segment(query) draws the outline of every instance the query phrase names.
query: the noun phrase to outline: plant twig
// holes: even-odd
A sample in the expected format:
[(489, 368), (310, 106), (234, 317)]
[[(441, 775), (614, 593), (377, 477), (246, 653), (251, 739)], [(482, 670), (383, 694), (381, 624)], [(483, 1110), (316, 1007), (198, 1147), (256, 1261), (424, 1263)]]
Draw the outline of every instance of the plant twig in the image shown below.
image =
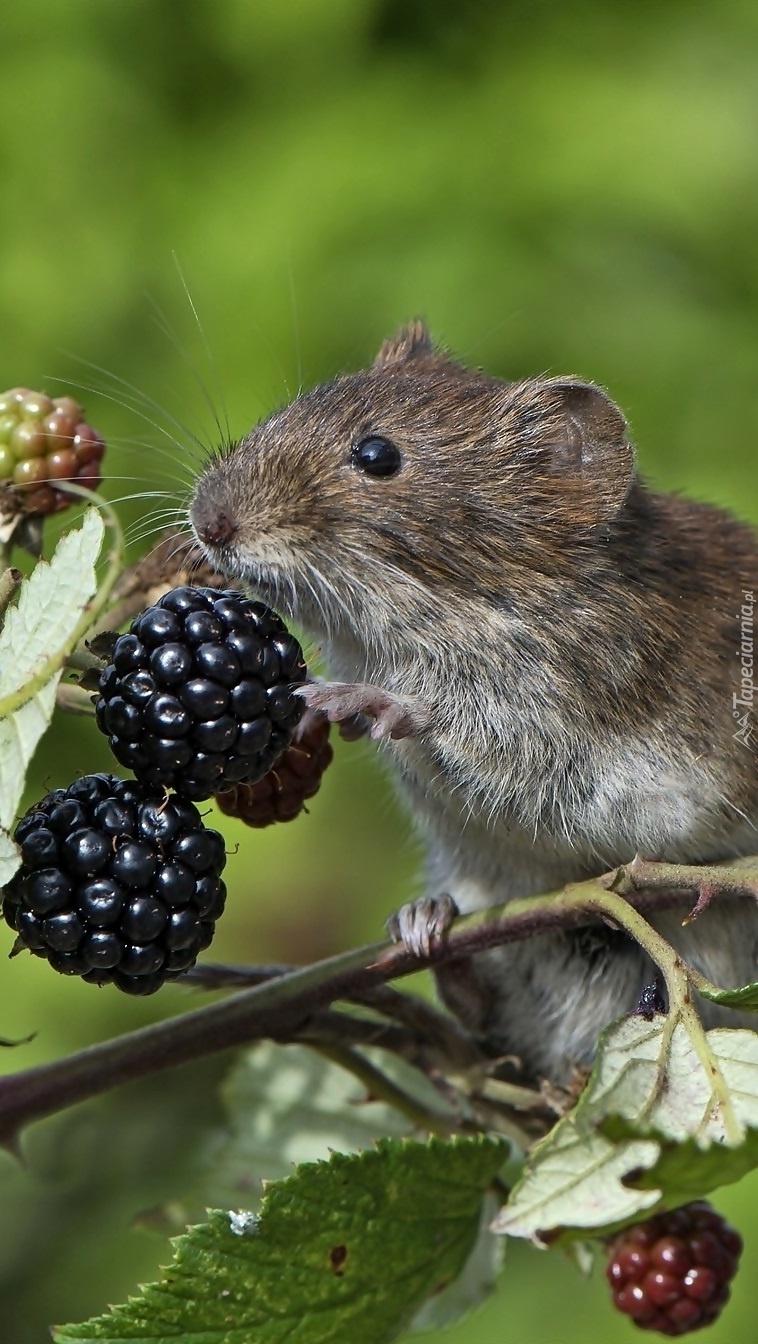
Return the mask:
[(729, 865), (705, 866), (658, 863), (636, 857), (633, 861), (617, 869), (605, 879), (610, 889), (625, 897), (641, 892), (699, 892), (702, 887), (708, 887), (713, 895), (753, 896), (758, 900), (758, 858), (742, 858)]
[(426, 1106), (403, 1089), (357, 1050), (349, 1047), (329, 1046), (315, 1046), (318, 1053), (351, 1073), (362, 1082), (371, 1097), (383, 1101), (411, 1121), (416, 1128), (448, 1138), (454, 1133), (479, 1132), (479, 1127), (456, 1117), (451, 1112), (445, 1113)]
[[(450, 1067), (465, 1069), (481, 1064), (484, 1057), (473, 1036), (452, 1017), (420, 997), (403, 993), (383, 983), (350, 995), (350, 1001), (366, 1007), (406, 1026), (415, 1034), (416, 1039), (445, 1060)], [(183, 979), (183, 983), (208, 989), (241, 988), (261, 983), (292, 969), (284, 966), (228, 966), (211, 963), (204, 963), (194, 967)]]
[[(313, 1014), (338, 999), (347, 1000), (419, 970), (542, 933), (590, 922), (594, 917), (609, 918), (629, 932), (661, 967), (667, 982), (671, 1003), (680, 1015), (699, 1051), (708, 1047), (691, 999), (691, 980), (685, 963), (634, 907), (660, 908), (670, 904), (670, 892), (637, 893), (626, 900), (609, 889), (611, 878), (572, 884), (559, 892), (512, 902), (504, 907), (482, 911), (458, 920), (443, 946), (424, 959), (386, 941), (357, 949), (281, 975), (218, 1002), (85, 1049), (67, 1058), (0, 1079), (0, 1142), (12, 1147), (22, 1126), (133, 1079), (264, 1037), (279, 1039), (303, 1028)], [(714, 1095), (723, 1103), (721, 1079), (715, 1078)], [(735, 897), (731, 885), (725, 895)]]
[(95, 708), (92, 702), (91, 693), (84, 690), (79, 686), (75, 684), (60, 682), (56, 690), (56, 703), (57, 707), (67, 713), (91, 717), (95, 715)]

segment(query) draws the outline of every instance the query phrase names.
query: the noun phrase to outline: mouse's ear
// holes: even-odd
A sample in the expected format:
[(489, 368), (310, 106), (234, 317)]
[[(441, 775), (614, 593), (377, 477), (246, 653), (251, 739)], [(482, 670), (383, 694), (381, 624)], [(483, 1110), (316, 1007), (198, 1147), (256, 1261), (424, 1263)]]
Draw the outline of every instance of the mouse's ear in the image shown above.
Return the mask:
[(635, 479), (635, 452), (629, 441), (626, 420), (614, 402), (597, 386), (572, 379), (546, 379), (541, 386), (548, 402), (552, 431), (549, 435), (552, 472), (575, 482), (594, 516), (593, 521), (600, 523), (613, 517), (621, 507)]
[(403, 364), (408, 361), (430, 356), (434, 354), (434, 347), (429, 333), (423, 321), (418, 318), (401, 329), (383, 343), (374, 361), (373, 367), (382, 368)]

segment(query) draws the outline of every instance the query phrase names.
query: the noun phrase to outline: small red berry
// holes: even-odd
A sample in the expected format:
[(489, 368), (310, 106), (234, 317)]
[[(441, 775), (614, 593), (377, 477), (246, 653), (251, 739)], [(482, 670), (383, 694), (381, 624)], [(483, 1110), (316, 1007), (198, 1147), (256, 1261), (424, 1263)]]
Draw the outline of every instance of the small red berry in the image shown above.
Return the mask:
[(222, 813), (238, 818), (253, 828), (262, 828), (274, 823), (294, 820), (305, 808), (305, 804), (319, 789), (323, 773), (331, 762), (333, 754), (329, 739), (330, 724), (326, 720), (307, 711), (295, 731), (293, 741), (266, 775), (252, 785), (240, 784), (217, 794), (216, 801)]
[(641, 1328), (673, 1337), (687, 1333), (715, 1322), (727, 1300), (742, 1249), (742, 1240), (738, 1232), (728, 1224), (704, 1201), (697, 1201), (622, 1231), (611, 1243), (606, 1276), (611, 1287), (615, 1306)]

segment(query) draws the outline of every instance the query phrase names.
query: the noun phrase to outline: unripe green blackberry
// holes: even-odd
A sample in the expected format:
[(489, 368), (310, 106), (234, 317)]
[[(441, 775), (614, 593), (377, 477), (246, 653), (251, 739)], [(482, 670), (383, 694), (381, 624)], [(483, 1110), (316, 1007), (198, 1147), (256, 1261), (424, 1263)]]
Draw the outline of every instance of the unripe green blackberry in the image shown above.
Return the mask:
[(639, 1327), (669, 1336), (683, 1335), (713, 1323), (719, 1316), (730, 1295), (730, 1284), (736, 1272), (742, 1249), (742, 1237), (705, 1201), (696, 1201), (621, 1232), (612, 1242), (606, 1274), (612, 1289), (614, 1305)]
[(237, 818), (252, 828), (264, 828), (274, 823), (294, 820), (305, 808), (306, 802), (318, 792), (324, 772), (333, 759), (333, 751), (329, 741), (330, 724), (326, 719), (307, 711), (307, 716), (296, 729), (294, 740), (267, 774), (255, 783), (237, 785), (216, 795), (217, 805), (224, 814)]
[(223, 836), (205, 827), (197, 809), (189, 802), (108, 775), (90, 775), (51, 793), (24, 815), (13, 834), (21, 849), (23, 863), (3, 892), (3, 916), (17, 936), (12, 955), (24, 949), (47, 959), (56, 970), (99, 984), (115, 983), (119, 989), (132, 994), (148, 995), (193, 966), (198, 955), (212, 940), (215, 923), (223, 911), (227, 892), (221, 876), (226, 860)]
[(274, 612), (238, 592), (204, 588), (182, 587), (171, 590), (134, 620), (129, 633), (118, 637), (113, 648), (112, 660), (100, 677), (96, 713), (99, 726), (107, 734), (115, 757), (147, 785), (170, 788), (198, 802), (233, 784), (255, 782), (268, 772), (290, 743), (305, 707), (293, 688), (305, 680), (306, 668), (301, 647)]
[(72, 481), (93, 490), (99, 485), (105, 444), (95, 430), (85, 422), (83, 408), (70, 396), (55, 398), (24, 388), (14, 388), (0, 394), (0, 483), (19, 490), (19, 501), (26, 513), (45, 515), (60, 511), (75, 502), (75, 497), (65, 491), (65, 481)]

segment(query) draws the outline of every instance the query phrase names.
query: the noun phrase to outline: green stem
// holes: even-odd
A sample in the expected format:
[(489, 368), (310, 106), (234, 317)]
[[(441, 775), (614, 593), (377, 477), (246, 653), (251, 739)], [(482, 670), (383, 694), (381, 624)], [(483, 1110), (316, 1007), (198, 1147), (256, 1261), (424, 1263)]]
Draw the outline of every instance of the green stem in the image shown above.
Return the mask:
[[(611, 890), (589, 897), (585, 907), (610, 918), (633, 937), (657, 965), (665, 978), (669, 999), (669, 1009), (665, 1032), (669, 1042), (678, 1024), (682, 1025), (687, 1033), (712, 1091), (713, 1100), (722, 1110), (726, 1141), (735, 1146), (745, 1138), (743, 1128), (735, 1112), (729, 1087), (709, 1046), (703, 1026), (692, 1000), (694, 974), (669, 943), (624, 899)], [(664, 1060), (667, 1054), (664, 1040), (661, 1055)]]
[(60, 682), (56, 690), (56, 707), (64, 712), (81, 716), (94, 717), (95, 711), (91, 693), (84, 690), (79, 686)]
[(317, 1045), (312, 1047), (320, 1055), (348, 1071), (364, 1085), (371, 1097), (383, 1101), (408, 1119), (417, 1129), (447, 1137), (454, 1133), (469, 1132), (480, 1132), (477, 1126), (467, 1127), (466, 1122), (458, 1121), (452, 1114), (448, 1115), (426, 1106), (406, 1092), (357, 1050), (350, 1047)]
[(68, 658), (107, 604), (111, 592), (123, 568), (123, 535), (119, 520), (111, 505), (95, 493), (67, 482), (67, 491), (72, 491), (99, 508), (114, 537), (114, 543), (109, 553), (106, 572), (94, 597), (86, 605), (79, 620), (62, 647), (54, 652), (34, 675), (14, 692), (0, 700), (0, 720), (13, 714), (36, 695), (62, 668)]
[(729, 865), (708, 866), (686, 865), (652, 862), (637, 857), (630, 863), (616, 870), (609, 878), (610, 889), (624, 896), (643, 890), (697, 891), (706, 886), (720, 893), (748, 894), (758, 897), (758, 858), (748, 857), (738, 859)]

